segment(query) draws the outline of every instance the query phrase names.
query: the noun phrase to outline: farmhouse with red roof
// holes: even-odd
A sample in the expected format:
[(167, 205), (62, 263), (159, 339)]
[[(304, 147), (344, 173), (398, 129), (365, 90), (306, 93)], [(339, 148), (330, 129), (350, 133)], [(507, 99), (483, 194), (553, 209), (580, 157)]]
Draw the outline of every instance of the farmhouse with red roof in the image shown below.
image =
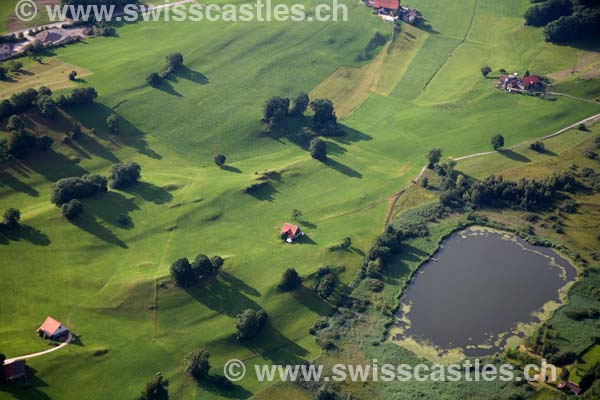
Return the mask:
[(48, 316), (42, 325), (38, 329), (38, 336), (49, 339), (54, 339), (59, 337), (67, 333), (68, 333), (68, 329), (60, 323), (60, 322), (49, 316)]
[(304, 235), (304, 232), (298, 226), (288, 223), (284, 223), (280, 231), (280, 236), (281, 234), (282, 239), (286, 240), (286, 242), (291, 243), (296, 239)]

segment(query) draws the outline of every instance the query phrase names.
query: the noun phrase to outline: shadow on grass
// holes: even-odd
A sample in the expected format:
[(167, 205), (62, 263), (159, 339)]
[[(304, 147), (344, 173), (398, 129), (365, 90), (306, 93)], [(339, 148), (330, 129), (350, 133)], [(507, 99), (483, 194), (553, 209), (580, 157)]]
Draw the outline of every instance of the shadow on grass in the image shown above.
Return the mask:
[(323, 300), (315, 291), (303, 286), (291, 292), (291, 293), (294, 298), (295, 299), (306, 307), (313, 312), (323, 316), (329, 315), (334, 309), (331, 305)]
[(48, 151), (37, 151), (33, 152), (26, 158), (20, 161), (24, 166), (42, 176), (47, 180), (54, 182), (63, 178), (77, 176), (81, 176), (89, 172), (80, 166), (74, 161), (62, 154), (49, 149)]
[(173, 87), (169, 81), (169, 79), (164, 79), (157, 85), (153, 87), (156, 89), (162, 91), (166, 93), (175, 97), (183, 97), (183, 95), (176, 91)]
[(0, 187), (6, 186), (10, 188), (14, 191), (24, 193), (30, 196), (35, 197), (39, 197), (39, 192), (31, 186), (23, 182), (11, 174), (4, 171), (0, 171)]
[(297, 219), (297, 222), (304, 227), (311, 229), (317, 229), (318, 227), (319, 226), (309, 221), (302, 219)]
[(234, 318), (242, 311), (249, 308), (257, 310), (262, 309), (258, 304), (244, 295), (242, 291), (249, 292), (256, 292), (256, 290), (248, 286), (244, 283), (228, 274), (220, 274), (215, 280), (205, 280), (191, 287), (185, 288), (186, 292), (197, 301), (212, 310), (230, 317)]
[(187, 80), (203, 85), (210, 83), (209, 79), (203, 74), (199, 72), (193, 70), (185, 66), (181, 66), (173, 73), (176, 77)]
[(220, 397), (235, 399), (243, 399), (250, 398), (253, 394), (241, 386), (236, 384), (232, 382), (232, 386), (226, 390), (219, 384), (219, 380), (224, 378), (223, 376), (215, 375), (211, 375), (196, 383), (199, 387), (206, 391), (211, 393)]
[[(134, 148), (141, 154), (154, 159), (161, 159), (160, 155), (149, 148), (148, 144), (144, 137), (146, 135), (126, 119), (119, 115), (120, 127), (120, 132), (116, 135), (112, 135), (108, 130), (106, 123), (106, 118), (112, 114), (117, 114), (114, 110), (99, 103), (95, 103), (91, 105), (78, 107), (72, 107), (68, 109), (69, 114), (86, 127), (95, 130), (98, 137), (104, 140), (109, 141), (117, 145), (125, 145)], [(87, 150), (93, 153), (92, 148)]]
[(274, 201), (275, 195), (278, 192), (270, 182), (266, 182), (259, 187), (246, 193), (258, 200), (271, 202)]
[(37, 246), (48, 246), (51, 242), (48, 236), (41, 231), (28, 225), (21, 224), (17, 228), (13, 229), (0, 228), (0, 244), (6, 245), (13, 241), (13, 242), (20, 241), (25, 241)]
[(27, 378), (11, 383), (4, 383), (0, 384), (0, 392), (10, 393), (14, 399), (23, 400), (33, 399), (40, 400), (51, 400), (51, 397), (39, 390), (39, 388), (48, 387), (48, 384), (37, 377), (37, 370), (36, 370), (26, 365)]
[(515, 152), (509, 149), (504, 149), (499, 151), (499, 155), (500, 154), (514, 161), (521, 162), (532, 162), (529, 158), (525, 156)]
[(239, 169), (235, 167), (227, 165), (223, 165), (219, 168), (225, 171), (236, 173), (240, 173), (243, 172)]
[(323, 163), (333, 169), (343, 174), (353, 178), (362, 178), (362, 174), (359, 172), (341, 163), (330, 158), (327, 158)]
[(306, 234), (294, 240), (293, 243), (304, 244), (316, 245), (317, 243), (313, 240)]
[(141, 198), (146, 201), (152, 202), (156, 204), (164, 204), (170, 202), (173, 198), (172, 194), (166, 189), (162, 187), (160, 187), (148, 182), (142, 181), (130, 187), (125, 188), (121, 189), (121, 191), (139, 196)]
[(260, 297), (261, 295), (259, 291), (252, 287), (248, 285), (244, 282), (238, 278), (222, 270), (219, 274), (220, 278), (227, 284), (240, 292), (244, 293), (251, 296)]

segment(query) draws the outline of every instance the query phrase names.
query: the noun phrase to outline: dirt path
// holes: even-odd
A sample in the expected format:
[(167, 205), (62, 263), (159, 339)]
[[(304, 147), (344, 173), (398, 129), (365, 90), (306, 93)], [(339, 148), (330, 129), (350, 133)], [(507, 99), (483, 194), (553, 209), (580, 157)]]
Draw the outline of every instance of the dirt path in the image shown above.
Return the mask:
[[(427, 165), (424, 165), (416, 177), (411, 180), (411, 182), (399, 191), (388, 198), (388, 208), (385, 215), (384, 224), (386, 226), (388, 225), (392, 216), (393, 210), (399, 199), (406, 190), (417, 183), (427, 168)], [(555, 132), (537, 139), (531, 139), (506, 148), (508, 151), (518, 147), (535, 141), (548, 139), (559, 135), (569, 130), (577, 127), (581, 124), (584, 124), (600, 120), (600, 113), (594, 115), (581, 120)], [(453, 160), (458, 161), (475, 157), (493, 154), (497, 153), (497, 151), (488, 151), (486, 152), (477, 153), (454, 158)]]
[(71, 333), (69, 333), (67, 338), (66, 341), (57, 346), (47, 350), (40, 352), (30, 354), (11, 358), (4, 361), (5, 364), (18, 360), (20, 360), (32, 358), (37, 357), (51, 353), (60, 349), (68, 345), (73, 339), (73, 337)]

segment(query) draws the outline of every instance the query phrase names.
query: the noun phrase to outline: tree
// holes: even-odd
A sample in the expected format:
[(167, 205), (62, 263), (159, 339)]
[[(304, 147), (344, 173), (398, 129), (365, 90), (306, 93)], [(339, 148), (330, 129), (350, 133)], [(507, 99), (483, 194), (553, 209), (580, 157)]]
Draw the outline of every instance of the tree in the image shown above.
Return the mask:
[(168, 400), (169, 396), (168, 391), (169, 381), (164, 378), (161, 373), (157, 373), (149, 382), (147, 382), (138, 400)]
[(301, 211), (297, 209), (293, 209), (295, 210), (292, 210), (291, 217), (293, 220), (297, 220), (303, 216), (301, 215), (303, 215)]
[(77, 199), (73, 199), (62, 205), (61, 209), (61, 213), (67, 220), (72, 221), (76, 219), (80, 216), (83, 211), (83, 204)]
[(4, 212), (2, 225), (8, 229), (14, 229), (18, 227), (19, 227), (19, 223), (21, 216), (20, 210), (15, 208), (9, 208)]
[(151, 72), (146, 78), (146, 82), (152, 87), (156, 87), (161, 83), (162, 79), (158, 73), (154, 72)]
[(23, 129), (18, 131), (11, 131), (7, 144), (7, 149), (8, 153), (16, 157), (20, 158), (25, 156), (36, 146), (37, 142), (36, 137)]
[(225, 164), (226, 160), (226, 156), (222, 154), (219, 154), (214, 157), (214, 162), (217, 166), (221, 166)]
[(276, 124), (284, 120), (288, 115), (289, 111), (289, 107), (290, 99), (276, 96), (267, 100), (263, 108), (263, 122), (271, 124)]
[(310, 102), (309, 96), (305, 92), (301, 92), (292, 99), (293, 105), (290, 113), (295, 116), (300, 116), (304, 114), (308, 107)]
[(13, 114), (13, 107), (12, 103), (8, 100), (3, 100), (1, 101), (0, 102), (0, 119), (6, 118)]
[(246, 309), (237, 315), (235, 324), (236, 332), (236, 337), (239, 339), (253, 339), (266, 324), (268, 317), (264, 310), (257, 311), (252, 309)]
[(73, 177), (60, 179), (54, 184), (51, 198), (51, 202), (57, 206), (61, 206), (72, 199), (90, 197), (98, 193), (103, 193), (107, 191), (107, 178), (97, 175), (87, 174), (80, 177)]
[(277, 288), (281, 291), (290, 291), (295, 289), (301, 286), (302, 280), (300, 276), (294, 268), (288, 268), (283, 274), (280, 282)]
[(119, 117), (115, 114), (113, 113), (108, 116), (106, 120), (106, 124), (110, 131), (116, 134), (119, 133), (120, 129), (120, 122)]
[(223, 258), (217, 255), (210, 258), (210, 262), (213, 268), (213, 272), (214, 274), (218, 273), (218, 272), (224, 264), (224, 262)]
[(310, 102), (310, 106), (314, 113), (313, 120), (313, 127), (318, 131), (332, 133), (331, 130), (337, 128), (337, 119), (334, 108), (333, 103), (328, 99), (316, 99)]
[(545, 26), (549, 23), (560, 18), (562, 16), (569, 16), (572, 12), (572, 4), (570, 0), (549, 0), (541, 4), (530, 7), (524, 14), (525, 21), (525, 25), (540, 27)]
[(319, 138), (315, 138), (311, 140), (309, 148), (310, 153), (311, 157), (318, 160), (323, 161), (327, 158), (327, 153), (326, 144), (324, 141)]
[(7, 127), (7, 130), (12, 131), (19, 132), (25, 129), (25, 125), (24, 121), (22, 117), (18, 115), (12, 115), (8, 120), (6, 127)]
[(167, 56), (167, 63), (168, 67), (172, 70), (175, 70), (183, 66), (184, 60), (184, 59), (181, 53), (177, 52), (173, 53), (172, 53)]
[(42, 96), (51, 96), (52, 94), (52, 90), (45, 86), (41, 86), (38, 90), (39, 95)]
[(487, 77), (492, 71), (491, 67), (487, 65), (484, 65), (480, 70), (482, 75), (485, 77)]
[(182, 287), (186, 287), (194, 283), (196, 278), (193, 271), (188, 259), (186, 258), (180, 258), (174, 262), (171, 266), (170, 271), (172, 277), (177, 285)]
[(214, 270), (212, 264), (210, 260), (206, 255), (202, 254), (198, 254), (194, 260), (191, 265), (191, 269), (194, 275), (198, 278), (208, 277), (213, 274)]
[(112, 167), (109, 179), (110, 181), (110, 187), (118, 189), (128, 187), (138, 182), (141, 176), (141, 167), (138, 163), (134, 162), (125, 162), (116, 164)]
[(504, 138), (503, 136), (499, 134), (496, 134), (491, 137), (490, 142), (494, 150), (497, 150), (504, 146)]
[(541, 141), (536, 141), (532, 143), (531, 143), (529, 147), (533, 150), (537, 152), (542, 153), (545, 151), (545, 146), (543, 142)]
[(211, 367), (209, 360), (210, 355), (207, 351), (203, 350), (193, 350), (185, 356), (183, 363), (183, 368), (186, 373), (194, 378), (199, 381), (207, 376)]
[(421, 187), (426, 188), (428, 188), (429, 182), (429, 181), (428, 177), (422, 177), (420, 181), (420, 183)]
[(6, 80), (7, 76), (7, 71), (5, 67), (0, 66), (0, 80)]
[(570, 372), (566, 366), (562, 368), (559, 377), (560, 381), (569, 382)]
[(49, 95), (42, 95), (38, 97), (36, 103), (37, 107), (40, 112), (44, 117), (52, 119), (56, 116), (58, 112), (58, 108), (56, 104)]
[(330, 273), (321, 277), (315, 288), (318, 295), (325, 299), (329, 297), (333, 293), (335, 286), (335, 277)]
[(77, 77), (77, 72), (73, 70), (74, 71), (71, 71), (68, 75), (68, 79), (71, 81), (75, 81)]
[(437, 163), (438, 163), (441, 158), (442, 153), (442, 149), (438, 147), (439, 148), (434, 148), (430, 150), (429, 151), (426, 155), (426, 157), (428, 161), (428, 168), (433, 169)]

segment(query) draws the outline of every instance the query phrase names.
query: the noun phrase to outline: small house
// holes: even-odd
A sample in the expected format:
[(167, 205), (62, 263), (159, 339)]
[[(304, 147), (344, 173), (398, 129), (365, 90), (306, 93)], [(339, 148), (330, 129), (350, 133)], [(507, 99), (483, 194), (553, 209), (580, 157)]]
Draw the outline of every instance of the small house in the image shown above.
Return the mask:
[(402, 6), (400, 9), (400, 13), (401, 19), (405, 22), (412, 24), (414, 24), (418, 18), (418, 13), (416, 9), (411, 8)]
[(26, 366), (25, 360), (13, 360), (4, 364), (4, 375), (6, 380), (10, 382), (27, 377)]
[(544, 85), (537, 75), (529, 75), (531, 76), (527, 76), (523, 77), (522, 81), (523, 87), (526, 90), (542, 90), (544, 89)]
[(374, 8), (380, 12), (386, 13), (395, 12), (398, 10), (399, 6), (399, 0), (373, 0), (372, 5)]
[(285, 222), (280, 231), (281, 236), (286, 242), (291, 243), (298, 238), (304, 235), (304, 232), (297, 226), (292, 224), (286, 223)]
[(48, 316), (42, 325), (37, 329), (38, 336), (48, 339), (56, 339), (68, 333), (68, 329), (60, 323), (60, 322), (49, 316)]
[(557, 387), (559, 389), (570, 394), (574, 394), (574, 395), (578, 396), (582, 391), (581, 387), (576, 384), (572, 382), (566, 381), (561, 381)]

